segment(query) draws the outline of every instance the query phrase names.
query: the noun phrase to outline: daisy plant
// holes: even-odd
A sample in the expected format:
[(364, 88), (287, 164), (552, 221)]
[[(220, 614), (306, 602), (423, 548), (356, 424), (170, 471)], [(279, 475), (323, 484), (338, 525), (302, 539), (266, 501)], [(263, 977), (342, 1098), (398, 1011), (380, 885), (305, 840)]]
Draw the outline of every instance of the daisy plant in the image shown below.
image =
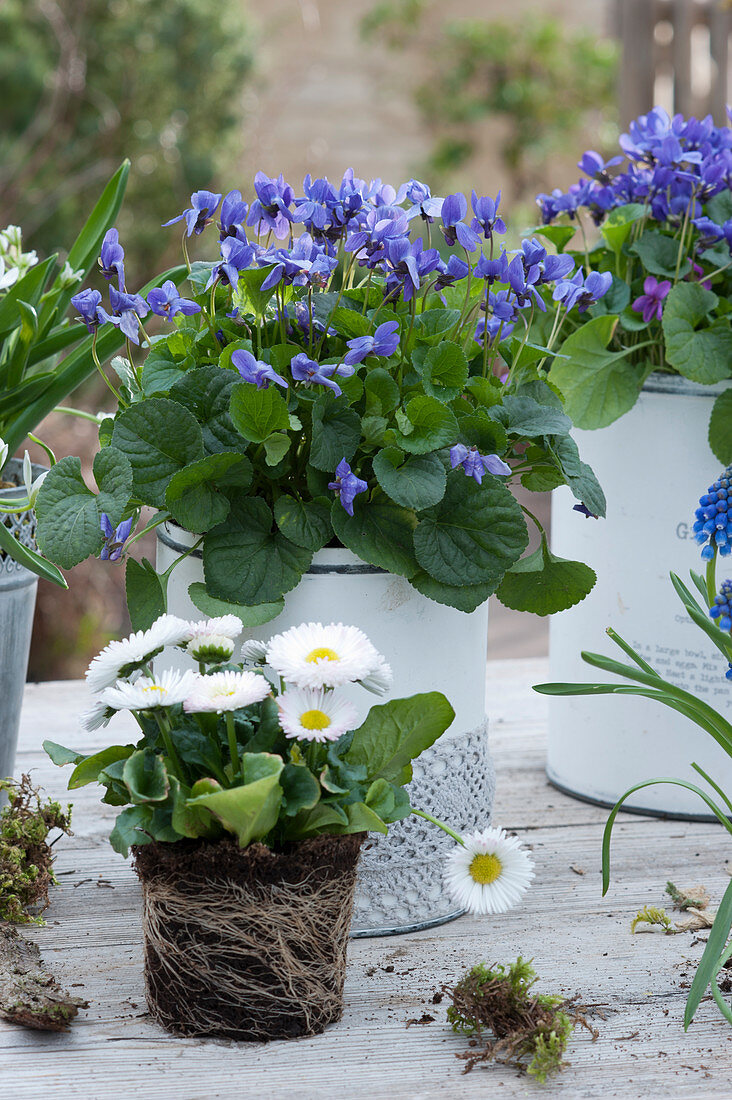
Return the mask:
[[(86, 674), (92, 703), (80, 720), (87, 732), (105, 727), (121, 710), (132, 714), (140, 729), (137, 741), (83, 755), (47, 740), (43, 746), (56, 765), (73, 764), (69, 790), (97, 781), (106, 791), (103, 801), (122, 808), (109, 838), (115, 850), (126, 856), (131, 846), (198, 838), (210, 842), (232, 833), (243, 847), (257, 840), (279, 851), (315, 834), (386, 833), (389, 825), (415, 813), (445, 830), (457, 843), (446, 870), (446, 887), (459, 905), (477, 913), (500, 913), (517, 903), (532, 878), (531, 860), (516, 839), (491, 828), (463, 837), (425, 811), (411, 805), (407, 787), (412, 775), (411, 761), (435, 742), (454, 720), (454, 710), (439, 691), (374, 705), (362, 721), (347, 689), (356, 683), (372, 693), (382, 694), (391, 683), (390, 665), (358, 628), (341, 624), (304, 623), (264, 642), (244, 642), (242, 664), (228, 661), (243, 624), (231, 614), (193, 624), (165, 613), (147, 629), (110, 643), (92, 662)], [(192, 668), (157, 672), (151, 663), (171, 647), (190, 656)]]
[[(672, 572), (671, 581), (690, 620), (711, 640), (727, 662), (726, 678), (732, 681), (732, 581), (728, 578), (718, 584), (716, 574), (717, 558), (728, 558), (732, 550), (732, 512), (731, 508), (732, 468), (728, 466), (700, 498), (694, 525), (695, 539), (702, 546), (701, 555), (706, 564), (705, 576), (691, 571), (691, 581), (700, 599)], [(665, 679), (614, 630), (608, 628), (607, 635), (634, 663), (626, 664), (595, 653), (583, 652), (582, 657), (588, 664), (632, 683), (559, 683), (536, 685), (535, 691), (554, 696), (583, 695), (640, 695), (657, 701), (684, 715), (712, 737), (725, 753), (732, 757), (732, 723), (709, 703)], [(704, 994), (710, 986), (715, 1001), (726, 1020), (732, 1025), (732, 1007), (724, 1000), (717, 977), (732, 955), (732, 885), (731, 881), (726, 889), (688, 995), (684, 1018), (685, 1028), (689, 1026)], [(610, 840), (615, 819), (625, 800), (637, 791), (659, 783), (676, 785), (694, 791), (728, 833), (732, 835), (732, 792), (727, 792), (695, 761), (691, 766), (704, 783), (705, 788), (679, 778), (659, 777), (638, 783), (625, 792), (611, 812), (603, 837), (603, 893), (607, 893), (610, 876)]]
[(96, 495), (85, 485), (76, 459), (60, 462), (39, 493), (39, 544), (56, 564), (69, 569), (92, 553), (127, 562), (127, 594), (134, 625), (143, 628), (166, 609), (166, 576), (126, 555), (136, 535), (119, 526), (152, 507), (151, 526), (170, 521), (199, 538), (206, 582), (196, 582), (189, 596), (204, 614), (224, 604), (252, 627), (274, 619), (322, 546), (343, 546), (373, 566), (404, 576), (421, 594), (469, 613), (494, 592), (510, 607), (549, 615), (583, 599), (595, 581), (588, 566), (553, 558), (542, 530), (540, 550), (527, 556), (529, 514), (511, 492), (517, 482), (538, 493), (566, 483), (593, 515), (605, 514), (603, 493), (570, 436), (571, 423), (540, 366), (549, 350), (535, 339), (534, 325), (558, 291), (580, 330), (587, 306), (602, 299), (611, 278), (585, 279), (570, 256), (552, 254), (535, 237), (507, 252), (499, 196), (431, 195), (429, 187), (413, 179), (399, 188), (359, 179), (349, 169), (338, 184), (307, 176), (299, 193), (282, 178), (257, 173), (248, 202), (240, 192), (195, 191), (188, 208), (169, 221), (181, 231), (187, 278), (146, 295), (128, 292), (122, 247), (116, 234), (105, 242), (102, 271), (112, 282), (109, 298), (88, 287), (73, 298), (80, 315), (99, 339), (113, 327), (127, 335), (127, 356), (117, 360), (116, 409), (101, 426)]
[[(557, 189), (537, 197), (543, 224), (536, 232), (578, 263), (582, 270), (575, 292), (565, 285), (554, 290), (555, 305), (542, 318), (555, 358), (547, 360), (549, 381), (563, 396), (565, 410), (578, 428), (597, 429), (613, 422), (633, 407), (650, 372), (660, 371), (678, 375), (707, 386), (732, 377), (732, 331), (729, 304), (732, 282), (732, 127), (715, 125), (711, 115), (701, 119), (670, 116), (658, 106), (633, 122), (620, 139), (620, 154), (605, 161), (596, 151), (586, 151), (578, 164), (584, 177), (565, 192)], [(726, 389), (715, 401), (709, 426), (709, 444), (721, 463), (732, 461), (732, 438), (728, 429), (732, 412), (732, 390)], [(565, 310), (575, 296), (582, 297), (581, 280), (608, 279), (609, 287), (601, 301), (587, 304), (588, 323), (578, 330), (572, 310)]]

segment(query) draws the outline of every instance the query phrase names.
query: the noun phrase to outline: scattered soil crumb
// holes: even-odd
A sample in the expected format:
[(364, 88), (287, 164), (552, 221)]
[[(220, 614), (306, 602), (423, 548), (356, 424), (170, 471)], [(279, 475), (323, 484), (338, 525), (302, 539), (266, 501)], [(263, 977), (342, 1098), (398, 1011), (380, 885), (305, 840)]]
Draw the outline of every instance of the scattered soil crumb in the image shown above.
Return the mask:
[(424, 1024), (428, 1024), (435, 1021), (435, 1017), (427, 1013), (423, 1013), (420, 1018), (413, 1018), (407, 1021), (405, 1026), (408, 1027), (414, 1024), (422, 1025)]
[(444, 994), (441, 992), (437, 992), (433, 995), (431, 1003), (436, 1005), (441, 1003), (443, 999)]
[(582, 868), (574, 864), (570, 865), (570, 870), (576, 874), (582, 876), (586, 874), (586, 871)]

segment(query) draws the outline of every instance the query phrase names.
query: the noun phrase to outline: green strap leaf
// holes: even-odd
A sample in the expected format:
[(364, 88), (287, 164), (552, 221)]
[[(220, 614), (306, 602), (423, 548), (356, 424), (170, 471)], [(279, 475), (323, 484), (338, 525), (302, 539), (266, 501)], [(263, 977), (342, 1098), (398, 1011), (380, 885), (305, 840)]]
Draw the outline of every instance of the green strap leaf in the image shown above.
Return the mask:
[(48, 580), (67, 590), (68, 584), (58, 568), (39, 554), (16, 539), (7, 527), (0, 520), (0, 550), (4, 551), (13, 560), (41, 578)]

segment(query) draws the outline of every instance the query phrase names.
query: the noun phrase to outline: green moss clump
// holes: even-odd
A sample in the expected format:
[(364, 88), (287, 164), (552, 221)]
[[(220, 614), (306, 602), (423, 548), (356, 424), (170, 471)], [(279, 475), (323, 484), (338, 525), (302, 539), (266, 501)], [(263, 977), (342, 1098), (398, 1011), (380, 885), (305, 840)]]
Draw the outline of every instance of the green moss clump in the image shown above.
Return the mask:
[(0, 814), (0, 919), (12, 922), (44, 924), (40, 915), (31, 915), (27, 909), (40, 907), (41, 911), (48, 906), (48, 887), (56, 882), (52, 867), (52, 849), (47, 839), (54, 829), (70, 835), (71, 805), (64, 812), (59, 802), (42, 800), (39, 789), (32, 786), (29, 775), (23, 775), (19, 782), (11, 778), (0, 780), (0, 792), (7, 791), (8, 803)]
[(531, 990), (538, 978), (530, 962), (519, 958), (508, 966), (479, 964), (471, 969), (451, 988), (444, 989), (453, 1000), (446, 1013), (454, 1031), (470, 1037), (472, 1049), (455, 1055), (466, 1062), (465, 1074), (477, 1064), (493, 1060), (522, 1069), (542, 1084), (565, 1067), (564, 1055), (569, 1038), (575, 1026), (581, 1023), (596, 1039), (597, 1033), (586, 1020), (578, 1003), (556, 995), (532, 994)]

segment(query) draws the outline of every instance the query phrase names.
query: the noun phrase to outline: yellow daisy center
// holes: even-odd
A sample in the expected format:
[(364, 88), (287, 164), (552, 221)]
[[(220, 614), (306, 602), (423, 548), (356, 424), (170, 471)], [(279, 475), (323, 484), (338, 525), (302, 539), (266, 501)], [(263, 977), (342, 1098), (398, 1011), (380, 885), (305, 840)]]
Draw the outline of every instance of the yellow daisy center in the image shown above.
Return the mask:
[(308, 663), (313, 663), (319, 660), (336, 661), (340, 659), (338, 654), (332, 649), (328, 647), (317, 647), (308, 654), (304, 660)]
[(326, 729), (330, 726), (331, 722), (330, 716), (320, 709), (311, 709), (302, 713), (300, 720), (302, 727), (308, 730), (321, 730)]
[(474, 856), (469, 866), (469, 872), (474, 881), (482, 885), (487, 885), (491, 884), (497, 880), (503, 870), (503, 866), (498, 856), (492, 853), (481, 853)]
[(165, 688), (159, 685), (148, 685), (142, 689), (144, 693), (149, 693), (154, 695), (163, 696), (167, 693)]

